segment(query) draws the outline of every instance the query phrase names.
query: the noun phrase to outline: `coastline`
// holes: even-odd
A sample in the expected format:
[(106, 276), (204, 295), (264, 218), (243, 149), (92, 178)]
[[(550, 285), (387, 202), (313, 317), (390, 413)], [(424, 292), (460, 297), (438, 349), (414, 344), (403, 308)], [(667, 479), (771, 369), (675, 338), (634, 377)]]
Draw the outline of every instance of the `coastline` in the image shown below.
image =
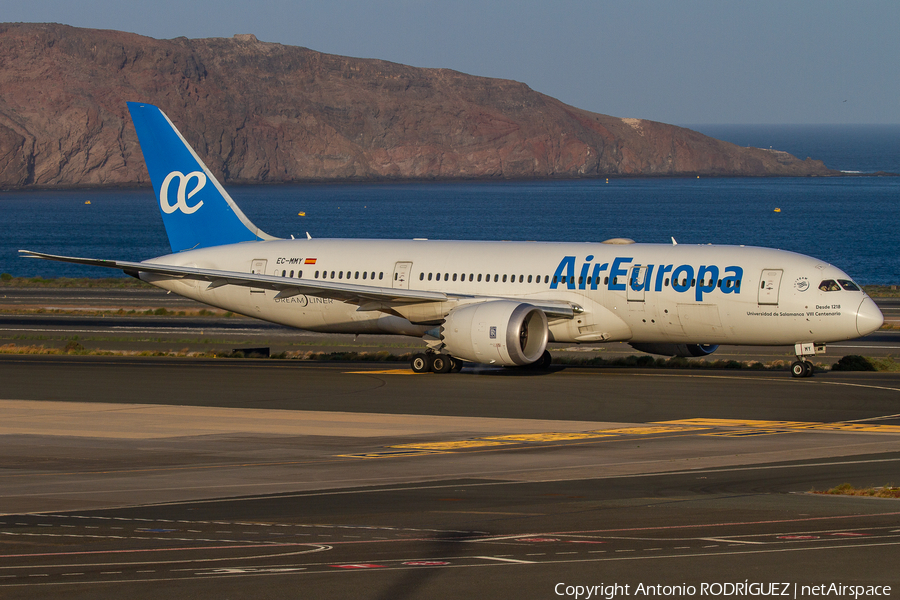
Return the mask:
[[(674, 174), (615, 174), (585, 177), (557, 176), (504, 178), (500, 177), (418, 178), (367, 177), (363, 178), (326, 178), (273, 181), (241, 180), (224, 180), (222, 184), (231, 187), (272, 186), (270, 187), (313, 185), (377, 185), (483, 183), (575, 182), (580, 181), (629, 180), (649, 179), (653, 180), (714, 179), (744, 179), (748, 180), (775, 179), (853, 178), (900, 177), (900, 173), (883, 171), (871, 172), (843, 171), (831, 169), (828, 174), (795, 175), (777, 174), (752, 175), (740, 174), (718, 174), (696, 173)], [(148, 182), (127, 183), (44, 185), (5, 186), (0, 191), (13, 193), (51, 191), (80, 191), (99, 190), (103, 191), (126, 190), (152, 190), (152, 185)]]

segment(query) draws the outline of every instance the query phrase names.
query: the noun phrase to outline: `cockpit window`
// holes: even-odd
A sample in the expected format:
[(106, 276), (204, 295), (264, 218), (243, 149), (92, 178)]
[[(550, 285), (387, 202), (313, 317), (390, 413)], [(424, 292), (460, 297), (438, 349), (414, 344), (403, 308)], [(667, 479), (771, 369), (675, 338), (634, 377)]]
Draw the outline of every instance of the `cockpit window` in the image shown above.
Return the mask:
[(850, 291), (861, 291), (858, 285), (853, 282), (854, 281), (839, 279), (841, 280), (823, 280), (819, 285), (819, 290), (828, 292), (845, 290)]
[(858, 285), (853, 282), (849, 280), (838, 280), (838, 282), (844, 290), (853, 291), (861, 291)]

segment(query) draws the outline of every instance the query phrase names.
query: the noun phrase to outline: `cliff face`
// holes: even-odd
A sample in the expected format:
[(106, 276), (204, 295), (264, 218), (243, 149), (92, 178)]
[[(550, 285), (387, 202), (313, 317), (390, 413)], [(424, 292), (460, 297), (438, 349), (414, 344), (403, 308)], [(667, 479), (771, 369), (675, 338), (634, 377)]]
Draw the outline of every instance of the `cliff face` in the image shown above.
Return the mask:
[(829, 175), (821, 161), (801, 161), (785, 153), (739, 147), (686, 129), (644, 120), (618, 118), (575, 109), (516, 82), (470, 76), (449, 70), (420, 69), (387, 62), (327, 55), (302, 48), (259, 42), (250, 34), (229, 39), (159, 40), (126, 33), (40, 24), (0, 24), (0, 187), (129, 184), (149, 180), (125, 102), (149, 102), (163, 109), (216, 174), (228, 181), (280, 182), (317, 179), (598, 177), (608, 175)]

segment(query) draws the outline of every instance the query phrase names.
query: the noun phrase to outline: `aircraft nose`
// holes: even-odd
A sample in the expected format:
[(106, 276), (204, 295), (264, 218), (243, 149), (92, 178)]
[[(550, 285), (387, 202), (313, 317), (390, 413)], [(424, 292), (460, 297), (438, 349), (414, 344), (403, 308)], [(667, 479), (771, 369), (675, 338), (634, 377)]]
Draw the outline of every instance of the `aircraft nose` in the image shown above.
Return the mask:
[(863, 336), (878, 330), (882, 325), (884, 321), (883, 314), (873, 300), (867, 297), (862, 301), (857, 312), (857, 328), (860, 335)]

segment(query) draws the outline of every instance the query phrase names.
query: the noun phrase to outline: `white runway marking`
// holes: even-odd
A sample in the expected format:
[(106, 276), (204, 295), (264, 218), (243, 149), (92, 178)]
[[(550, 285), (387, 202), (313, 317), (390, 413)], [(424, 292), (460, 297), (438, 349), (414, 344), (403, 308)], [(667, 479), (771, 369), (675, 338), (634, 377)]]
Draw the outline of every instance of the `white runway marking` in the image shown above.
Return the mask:
[(510, 563), (527, 564), (535, 564), (535, 561), (528, 561), (515, 559), (505, 558), (486, 556), (475, 556), (471, 558), (473, 558), (493, 561), (497, 561)]

